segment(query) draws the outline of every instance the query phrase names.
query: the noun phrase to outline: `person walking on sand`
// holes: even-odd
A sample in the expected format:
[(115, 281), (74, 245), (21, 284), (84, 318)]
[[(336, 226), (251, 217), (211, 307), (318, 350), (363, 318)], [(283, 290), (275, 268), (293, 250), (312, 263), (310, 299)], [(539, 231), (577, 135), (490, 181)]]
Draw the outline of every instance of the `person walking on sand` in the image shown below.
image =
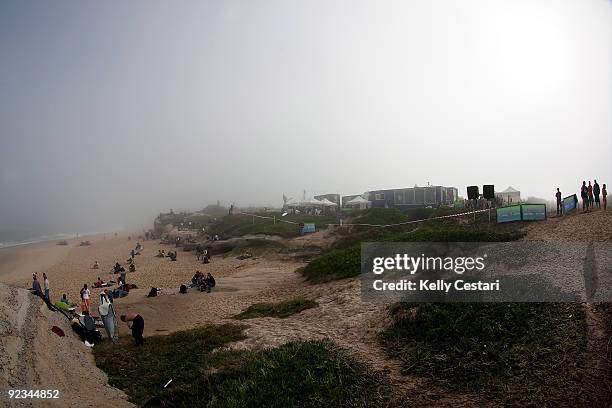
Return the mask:
[(593, 207), (594, 201), (593, 192), (593, 188), (591, 184), (591, 181), (589, 181), (588, 184), (588, 188), (587, 193), (588, 191), (588, 196), (589, 208), (592, 209)]
[(588, 211), (588, 189), (586, 185), (586, 181), (583, 181), (583, 184), (581, 188), (581, 194), (582, 202), (583, 212)]
[(144, 344), (143, 334), (144, 328), (144, 319), (140, 315), (136, 313), (131, 312), (126, 315), (121, 315), (121, 321), (126, 322), (129, 328), (131, 329), (133, 338), (134, 338), (136, 346), (140, 346), (140, 345)]
[(557, 188), (556, 196), (557, 210), (557, 215), (562, 215), (563, 211), (562, 199), (562, 195), (559, 188)]
[(604, 211), (606, 211), (607, 207), (607, 193), (606, 184), (603, 184), (603, 187), (601, 192), (602, 196), (603, 206)]
[(593, 189), (594, 200), (596, 208), (600, 209), (601, 208), (600, 201), (600, 187), (595, 178), (594, 182)]
[(90, 309), (90, 291), (88, 288), (87, 284), (84, 284), (83, 288), (81, 290), (81, 297), (85, 306), (85, 310), (89, 311)]
[(46, 274), (47, 273), (43, 273), (44, 287), (44, 295), (45, 299), (49, 301), (50, 299), (50, 286), (48, 278)]

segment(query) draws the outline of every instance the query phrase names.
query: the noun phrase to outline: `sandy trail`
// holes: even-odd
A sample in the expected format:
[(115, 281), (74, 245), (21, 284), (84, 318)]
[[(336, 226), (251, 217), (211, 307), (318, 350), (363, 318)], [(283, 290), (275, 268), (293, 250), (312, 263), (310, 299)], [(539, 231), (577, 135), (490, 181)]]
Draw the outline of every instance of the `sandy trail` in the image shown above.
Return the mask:
[(549, 218), (544, 222), (537, 222), (525, 225), (524, 230), (527, 234), (525, 240), (532, 241), (561, 242), (612, 241), (612, 211), (595, 210), (587, 213), (582, 213), (580, 209), (575, 212), (562, 217), (553, 217)]

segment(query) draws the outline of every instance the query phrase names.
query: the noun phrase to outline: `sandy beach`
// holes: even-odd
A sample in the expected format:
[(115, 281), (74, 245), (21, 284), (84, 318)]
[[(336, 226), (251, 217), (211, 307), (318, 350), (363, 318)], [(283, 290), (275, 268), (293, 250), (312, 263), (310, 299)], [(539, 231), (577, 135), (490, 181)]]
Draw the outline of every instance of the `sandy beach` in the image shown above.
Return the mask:
[[(157, 241), (143, 241), (144, 251), (135, 257), (136, 272), (127, 272), (127, 282), (139, 286), (126, 297), (114, 300), (118, 314), (133, 310), (146, 318), (145, 335), (175, 331), (208, 322), (216, 322), (230, 317), (252, 304), (291, 295), (303, 279), (293, 272), (303, 263), (257, 258), (239, 261), (233, 257), (213, 257), (211, 263), (204, 265), (196, 259), (195, 252), (183, 252), (180, 248), (176, 262), (156, 257), (158, 249), (171, 250), (174, 246), (161, 244)], [(64, 292), (73, 303), (79, 301), (80, 290), (86, 282), (92, 291), (92, 312), (96, 315), (98, 296), (102, 289), (92, 288), (98, 277), (105, 281), (118, 279), (111, 271), (115, 261), (125, 265), (131, 249), (135, 246), (137, 241), (124, 234), (116, 237), (91, 236), (91, 246), (78, 246), (82, 239), (69, 241), (69, 246), (61, 246), (51, 242), (27, 245), (0, 250), (0, 282), (26, 289), (30, 287), (32, 272), (47, 273), (50, 283), (52, 301), (58, 300)], [(196, 270), (211, 272), (217, 281), (217, 288), (210, 294), (191, 291), (186, 295), (178, 294), (180, 285), (189, 283)], [(151, 287), (162, 288), (160, 295), (154, 298), (146, 298)], [(100, 269), (91, 269), (96, 260), (100, 264)], [(128, 330), (121, 324), (121, 332)]]

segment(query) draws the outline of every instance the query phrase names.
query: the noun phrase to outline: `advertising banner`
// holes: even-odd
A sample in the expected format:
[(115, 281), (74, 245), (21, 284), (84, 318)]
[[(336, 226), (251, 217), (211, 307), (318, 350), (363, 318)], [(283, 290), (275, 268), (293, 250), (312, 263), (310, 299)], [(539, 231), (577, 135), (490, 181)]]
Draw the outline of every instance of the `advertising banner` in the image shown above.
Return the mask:
[(546, 204), (521, 204), (522, 219), (523, 221), (542, 220), (546, 220)]
[(578, 200), (576, 194), (573, 194), (573, 195), (566, 197), (563, 199), (563, 203), (564, 213), (566, 214), (570, 213), (576, 209)]
[(497, 222), (500, 223), (519, 221), (521, 220), (521, 205), (513, 205), (511, 206), (501, 207), (496, 209), (497, 218)]
[(314, 233), (315, 231), (315, 224), (313, 223), (304, 223), (303, 229), (303, 233)]

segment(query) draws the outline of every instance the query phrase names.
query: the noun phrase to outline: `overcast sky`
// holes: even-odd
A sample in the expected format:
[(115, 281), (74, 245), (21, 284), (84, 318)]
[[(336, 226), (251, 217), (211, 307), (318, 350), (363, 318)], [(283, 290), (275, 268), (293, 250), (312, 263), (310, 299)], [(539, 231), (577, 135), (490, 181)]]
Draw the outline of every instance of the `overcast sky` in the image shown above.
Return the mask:
[(576, 192), (582, 179), (612, 183), (612, 2), (604, 0), (504, 1), (353, 1), (146, 1), (123, 2), (39, 1), (2, 1), (0, 10), (0, 230), (19, 226), (79, 230), (124, 226), (150, 220), (159, 210), (200, 207), (209, 202), (281, 205), (283, 192), (290, 196), (334, 192), (351, 195), (373, 189), (431, 184), (456, 186), (464, 196), (466, 185), (494, 183), (499, 191), (511, 185), (528, 195), (552, 199), (557, 185), (567, 194)]

